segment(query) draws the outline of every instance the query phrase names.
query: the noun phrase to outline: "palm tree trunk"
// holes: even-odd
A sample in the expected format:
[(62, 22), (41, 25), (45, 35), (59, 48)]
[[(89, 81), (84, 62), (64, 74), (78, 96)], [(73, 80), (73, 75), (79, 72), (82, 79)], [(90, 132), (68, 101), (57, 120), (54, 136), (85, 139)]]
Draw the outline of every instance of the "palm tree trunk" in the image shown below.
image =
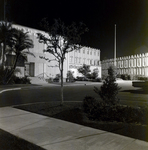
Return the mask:
[(13, 75), (16, 68), (17, 62), (19, 58), (20, 55), (16, 55), (16, 58), (14, 64), (10, 73), (8, 76), (8, 78), (6, 82), (7, 85), (10, 81)]
[(4, 70), (4, 65), (5, 57), (5, 53), (6, 45), (4, 41), (2, 48), (2, 67)]

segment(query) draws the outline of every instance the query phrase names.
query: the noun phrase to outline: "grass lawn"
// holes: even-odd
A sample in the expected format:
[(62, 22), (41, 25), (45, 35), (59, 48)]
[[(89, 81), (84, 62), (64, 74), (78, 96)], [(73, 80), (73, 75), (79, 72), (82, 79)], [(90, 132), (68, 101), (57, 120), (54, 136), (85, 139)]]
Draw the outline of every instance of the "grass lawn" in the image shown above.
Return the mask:
[(79, 103), (73, 102), (75, 103), (69, 102), (65, 102), (63, 106), (62, 105), (61, 107), (59, 102), (52, 102), (48, 103), (41, 103), (18, 106), (15, 108), (17, 108), (40, 114), (51, 117), (67, 121), (79, 124), (90, 127), (107, 131), (130, 137), (137, 139), (143, 140), (148, 142), (148, 126), (139, 124), (133, 124), (113, 122), (112, 122), (92, 121), (88, 119), (85, 113), (83, 112), (82, 108), (82, 104), (80, 101)]
[(15, 136), (14, 136), (11, 134), (5, 131), (0, 129), (0, 150), (44, 150), (44, 149), (31, 143), (24, 140)]

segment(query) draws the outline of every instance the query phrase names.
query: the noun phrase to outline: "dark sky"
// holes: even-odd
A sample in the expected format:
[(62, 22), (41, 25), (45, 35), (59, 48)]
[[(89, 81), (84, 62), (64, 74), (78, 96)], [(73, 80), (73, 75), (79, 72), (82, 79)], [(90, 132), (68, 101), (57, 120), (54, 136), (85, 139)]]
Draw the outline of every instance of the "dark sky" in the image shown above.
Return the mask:
[[(99, 49), (101, 50), (101, 59), (108, 58), (113, 58), (114, 46), (114, 25), (117, 24), (117, 57), (131, 55), (137, 53), (144, 52), (148, 52), (148, 0), (93, 0), (89, 1), (79, 0), (69, 0), (71, 1), (63, 0), (55, 0), (51, 1), (47, 0), (7, 0), (7, 7), (6, 16), (8, 20), (12, 21), (16, 24), (18, 24), (34, 28), (40, 29), (39, 23), (43, 17), (48, 17), (49, 23), (51, 24), (53, 23), (53, 19), (57, 18), (61, 18), (61, 20), (68, 24), (72, 23), (73, 21), (78, 23), (78, 22), (82, 21), (86, 24), (90, 31), (84, 35), (82, 39), (82, 45), (83, 45)], [(3, 1), (5, 0), (0, 0), (0, 19), (3, 20)]]

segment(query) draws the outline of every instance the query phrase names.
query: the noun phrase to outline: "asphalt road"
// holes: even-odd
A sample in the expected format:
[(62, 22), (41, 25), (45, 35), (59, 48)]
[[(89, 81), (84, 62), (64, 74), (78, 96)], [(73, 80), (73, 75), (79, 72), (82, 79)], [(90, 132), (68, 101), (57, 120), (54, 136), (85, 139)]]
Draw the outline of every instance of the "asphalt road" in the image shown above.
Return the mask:
[[(23, 87), (23, 88), (19, 90), (7, 91), (0, 94), (0, 107), (16, 105), (31, 103), (42, 102), (56, 101), (60, 101), (60, 86), (54, 86), (50, 85), (48, 86), (31, 86)], [(132, 86), (131, 82), (127, 82), (123, 83), (118, 83), (120, 87), (122, 87), (118, 95), (122, 104), (135, 105), (140, 105), (144, 106), (148, 104), (148, 93), (144, 93), (141, 89), (132, 87)], [(83, 100), (85, 96), (92, 96), (96, 98), (100, 99), (99, 95), (96, 94), (93, 90), (94, 86), (100, 88), (101, 84), (99, 82), (98, 84), (92, 85), (87, 85), (83, 84), (79, 85), (75, 85), (65, 86), (64, 89), (64, 101), (81, 101)]]

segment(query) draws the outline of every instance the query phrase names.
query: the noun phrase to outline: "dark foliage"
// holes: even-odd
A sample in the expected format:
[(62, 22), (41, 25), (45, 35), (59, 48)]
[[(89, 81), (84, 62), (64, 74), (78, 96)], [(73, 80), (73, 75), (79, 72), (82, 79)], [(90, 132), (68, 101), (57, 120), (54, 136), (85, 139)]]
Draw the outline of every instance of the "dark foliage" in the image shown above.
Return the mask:
[(87, 115), (90, 120), (104, 121), (111, 122), (119, 122), (132, 123), (136, 123), (147, 124), (148, 120), (146, 120), (146, 114), (148, 113), (148, 109), (147, 108), (135, 107), (126, 106), (120, 105), (113, 105), (111, 106), (103, 102), (100, 102), (95, 99), (95, 98), (88, 96), (84, 98), (83, 103), (83, 109), (84, 111)]
[(148, 77), (141, 77), (143, 76), (140, 77), (139, 75), (138, 80), (141, 80), (148, 81)]
[(75, 79), (72, 72), (70, 71), (67, 72), (67, 77), (66, 81), (69, 82), (75, 82)]
[(94, 87), (94, 91), (98, 94), (99, 94), (99, 95), (104, 102), (105, 103), (109, 105), (115, 105), (119, 103), (119, 98), (117, 96), (118, 93), (121, 88), (117, 86), (119, 85), (118, 84), (114, 82), (116, 81), (115, 74), (113, 67), (109, 67), (108, 71), (108, 75), (103, 83), (103, 85), (102, 85), (100, 90), (96, 87)]
[(124, 80), (131, 80), (131, 76), (127, 74), (121, 74), (119, 77)]
[(83, 106), (84, 112), (90, 115), (92, 115), (92, 111), (94, 111), (94, 110), (97, 105), (97, 100), (94, 98), (90, 96), (86, 96), (83, 100)]
[(78, 72), (82, 74), (83, 75), (88, 78), (90, 75), (91, 77), (90, 72), (91, 72), (90, 67), (89, 65), (83, 64), (83, 66), (78, 68)]
[(18, 77), (14, 76), (13, 75), (12, 80), (15, 84), (31, 84), (30, 79), (29, 78), (25, 76), (26, 77)]

